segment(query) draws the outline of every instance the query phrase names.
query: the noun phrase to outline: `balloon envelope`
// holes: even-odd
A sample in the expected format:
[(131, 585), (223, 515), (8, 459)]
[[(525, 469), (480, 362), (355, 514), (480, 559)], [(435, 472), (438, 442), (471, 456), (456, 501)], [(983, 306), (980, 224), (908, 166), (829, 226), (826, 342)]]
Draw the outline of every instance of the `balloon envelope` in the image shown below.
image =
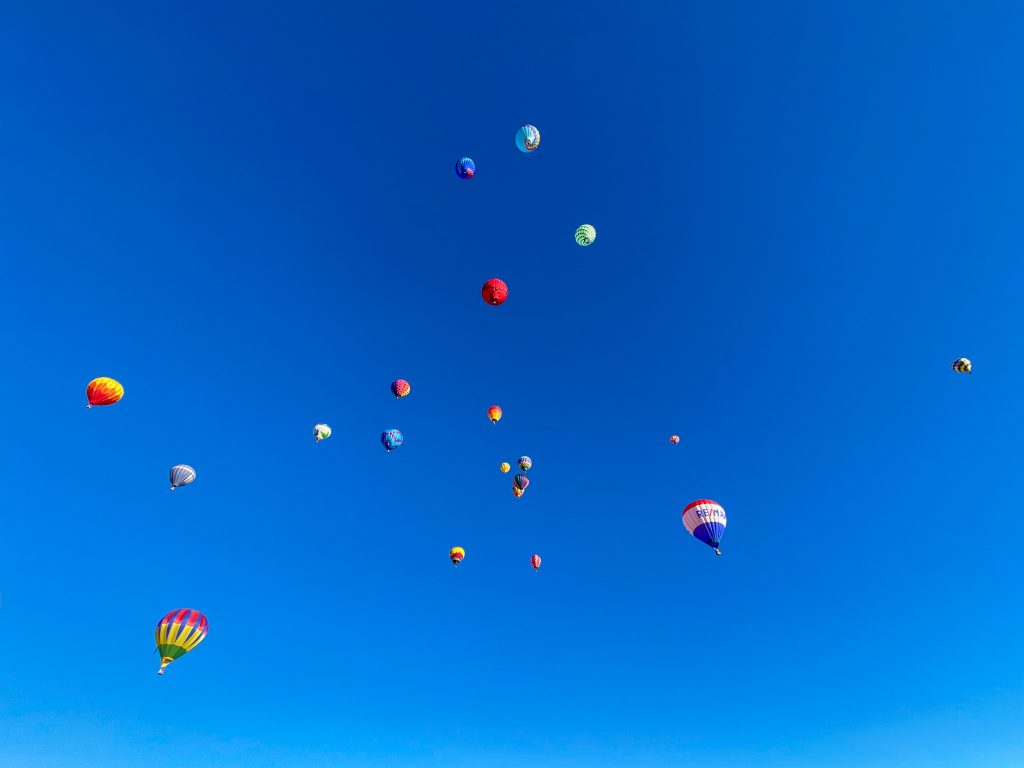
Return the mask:
[(452, 547), (449, 553), (449, 557), (452, 563), (456, 566), (465, 558), (465, 550), (461, 547)]
[(313, 429), (316, 442), (319, 442), (331, 436), (332, 430), (327, 424), (316, 424)]
[(596, 238), (596, 230), (592, 225), (584, 224), (577, 228), (575, 235), (575, 239), (578, 245), (583, 246), (588, 246), (593, 243)]
[(404, 437), (400, 431), (396, 429), (392, 429), (381, 433), (381, 442), (382, 444), (388, 452), (402, 445), (404, 441)]
[(505, 462), (504, 462), (500, 464), (500, 469), (502, 473), (507, 473), (510, 471), (511, 467), (509, 463)]
[(391, 391), (395, 397), (400, 398), (407, 396), (410, 393), (411, 389), (410, 383), (403, 379), (398, 379), (391, 383)]
[(953, 370), (958, 373), (972, 373), (972, 364), (970, 360), (966, 358), (960, 358), (953, 362), (952, 367)]
[(89, 382), (87, 386), (87, 397), (90, 404), (86, 407), (111, 405), (117, 402), (123, 397), (124, 389), (122, 385), (114, 379), (107, 377), (98, 377)]
[(723, 507), (716, 502), (708, 499), (701, 499), (692, 502), (685, 507), (682, 514), (682, 521), (688, 532), (696, 538), (717, 550), (727, 524), (726, 514)]
[(514, 487), (520, 490), (524, 491), (528, 486), (530, 481), (528, 477), (524, 474), (519, 474), (515, 475), (513, 479), (513, 483)]
[(502, 409), (496, 405), (492, 405), (488, 410), (488, 417), (493, 423), (497, 423), (502, 417)]
[(482, 288), (482, 298), (489, 304), (493, 306), (501, 305), (507, 299), (509, 291), (505, 282), (499, 279), (495, 278), (485, 282)]
[(672, 435), (670, 438), (670, 443), (674, 445), (678, 444), (680, 441), (680, 439), (678, 435)]
[(540, 138), (540, 132), (534, 125), (526, 124), (518, 129), (515, 139), (517, 148), (524, 153), (528, 153), (534, 151), (539, 146)]
[(531, 564), (535, 571), (538, 570), (541, 564), (541, 557), (535, 553), (531, 558)]
[(525, 472), (529, 470), (532, 466), (532, 459), (528, 456), (521, 456), (518, 460), (518, 464), (519, 468)]
[(194, 468), (188, 465), (180, 464), (171, 468), (170, 473), (170, 478), (171, 490), (183, 486), (190, 484), (196, 479), (196, 473)]
[(475, 174), (475, 163), (470, 157), (461, 157), (456, 163), (455, 169), (459, 178), (466, 180), (471, 179)]
[(173, 661), (196, 647), (205, 637), (208, 631), (208, 622), (206, 617), (197, 610), (185, 608), (169, 612), (156, 626), (155, 637), (157, 650), (161, 657), (161, 666), (157, 673), (163, 675), (165, 667)]

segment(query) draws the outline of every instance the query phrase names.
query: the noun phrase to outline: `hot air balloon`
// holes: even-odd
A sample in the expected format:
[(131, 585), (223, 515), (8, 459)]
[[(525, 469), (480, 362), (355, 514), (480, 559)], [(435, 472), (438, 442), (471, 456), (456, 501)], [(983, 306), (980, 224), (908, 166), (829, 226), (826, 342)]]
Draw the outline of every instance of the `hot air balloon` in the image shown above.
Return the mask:
[(382, 433), (380, 439), (387, 452), (390, 452), (394, 449), (402, 445), (404, 441), (404, 437), (400, 431), (396, 429), (392, 429)]
[(391, 390), (394, 396), (398, 398), (402, 398), (406, 396), (410, 393), (411, 389), (410, 383), (403, 379), (398, 379), (391, 383)]
[(452, 563), (457, 567), (465, 557), (465, 550), (461, 547), (455, 546), (457, 547), (452, 547), (449, 553), (449, 557)]
[(966, 358), (960, 358), (952, 363), (952, 370), (958, 373), (965, 373), (969, 374), (972, 373), (972, 362)]
[(475, 163), (470, 157), (462, 157), (456, 162), (455, 169), (457, 174), (460, 179), (469, 180), (475, 175)]
[(170, 482), (172, 492), (176, 488), (190, 484), (196, 479), (196, 473), (194, 468), (188, 465), (180, 464), (172, 467), (170, 471)]
[(586, 224), (579, 226), (575, 233), (575, 239), (578, 245), (583, 246), (588, 246), (592, 244), (596, 238), (596, 229), (591, 225)]
[(482, 291), (483, 300), (493, 306), (498, 306), (505, 302), (508, 296), (509, 291), (506, 283), (499, 279), (495, 278), (487, 281), (483, 284)]
[(541, 557), (534, 553), (531, 557), (531, 564), (535, 571), (539, 570), (541, 563)]
[(89, 403), (86, 407), (111, 405), (117, 402), (123, 397), (124, 389), (122, 385), (114, 379), (107, 377), (100, 377), (94, 379), (87, 384), (87, 396)]
[(518, 129), (515, 139), (517, 148), (521, 151), (527, 153), (534, 151), (539, 146), (540, 138), (540, 132), (534, 125), (526, 124)]
[(504, 462), (500, 464), (500, 469), (502, 473), (507, 473), (510, 471), (511, 467), (509, 463), (505, 462)]
[(163, 675), (166, 666), (194, 648), (204, 639), (208, 631), (208, 622), (206, 617), (197, 610), (186, 608), (170, 612), (157, 624), (155, 636), (157, 650), (161, 656), (161, 664), (158, 674)]
[(670, 444), (675, 445), (679, 444), (680, 440), (679, 436), (677, 435), (672, 435), (670, 438)]
[(532, 466), (532, 460), (527, 456), (521, 456), (518, 460), (518, 465), (521, 470), (525, 472), (529, 470)]
[(325, 424), (316, 424), (314, 427), (314, 434), (316, 442), (319, 442), (326, 439), (331, 436), (332, 432), (331, 428)]
[(513, 487), (521, 491), (525, 491), (529, 484), (529, 478), (524, 474), (520, 473), (513, 477)]
[(722, 506), (712, 500), (701, 499), (692, 502), (685, 507), (682, 514), (682, 521), (688, 532), (696, 538), (714, 548), (716, 555), (722, 555), (719, 548), (721, 539), (727, 524), (726, 514)]
[(502, 410), (498, 405), (493, 405), (488, 408), (487, 416), (492, 422), (496, 424), (502, 417)]

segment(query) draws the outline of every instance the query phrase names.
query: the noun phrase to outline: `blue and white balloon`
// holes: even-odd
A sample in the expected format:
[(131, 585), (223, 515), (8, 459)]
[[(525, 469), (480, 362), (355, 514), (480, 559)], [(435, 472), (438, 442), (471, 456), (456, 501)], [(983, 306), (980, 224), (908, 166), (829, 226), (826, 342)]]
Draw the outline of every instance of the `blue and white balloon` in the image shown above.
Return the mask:
[(716, 550), (716, 555), (721, 555), (720, 548), (720, 542), (727, 524), (726, 514), (724, 508), (716, 502), (708, 499), (701, 499), (692, 502), (685, 507), (682, 514), (682, 521), (688, 532), (693, 536)]

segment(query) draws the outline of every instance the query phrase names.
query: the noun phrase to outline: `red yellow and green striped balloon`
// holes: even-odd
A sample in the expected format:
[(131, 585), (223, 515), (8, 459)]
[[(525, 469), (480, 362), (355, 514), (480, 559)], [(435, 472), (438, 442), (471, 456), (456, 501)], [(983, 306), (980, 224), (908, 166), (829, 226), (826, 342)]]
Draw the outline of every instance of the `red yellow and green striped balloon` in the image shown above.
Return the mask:
[(161, 664), (158, 674), (163, 675), (166, 666), (197, 646), (206, 637), (208, 630), (208, 620), (200, 611), (186, 608), (173, 611), (167, 614), (157, 625), (155, 635), (157, 650), (161, 656)]

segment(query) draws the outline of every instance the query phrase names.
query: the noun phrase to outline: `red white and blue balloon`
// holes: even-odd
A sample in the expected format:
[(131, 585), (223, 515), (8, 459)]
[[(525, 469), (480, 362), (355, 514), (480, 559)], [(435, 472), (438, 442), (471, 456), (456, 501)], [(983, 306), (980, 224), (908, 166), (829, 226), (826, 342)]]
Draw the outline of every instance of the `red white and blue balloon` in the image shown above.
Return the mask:
[(720, 555), (719, 545), (727, 524), (726, 514), (724, 508), (716, 502), (708, 499), (699, 499), (688, 504), (683, 511), (682, 516), (683, 523), (689, 533), (695, 538), (716, 549), (716, 555)]

